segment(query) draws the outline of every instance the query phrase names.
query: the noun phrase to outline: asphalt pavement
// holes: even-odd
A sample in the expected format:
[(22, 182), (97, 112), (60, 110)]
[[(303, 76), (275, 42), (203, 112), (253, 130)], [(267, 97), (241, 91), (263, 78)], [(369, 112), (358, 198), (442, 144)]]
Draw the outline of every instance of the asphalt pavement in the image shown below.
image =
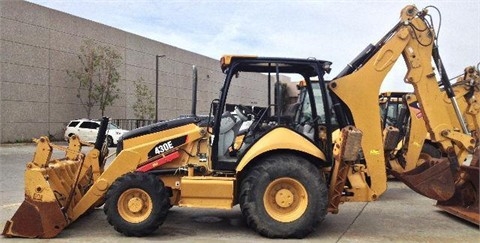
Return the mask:
[[(313, 233), (303, 240), (282, 240), (282, 242), (463, 242), (480, 242), (480, 231), (478, 226), (459, 219), (446, 213), (435, 207), (435, 201), (424, 197), (415, 193), (399, 181), (389, 181), (387, 191), (376, 202), (353, 202), (340, 205), (340, 211), (337, 215), (329, 214)], [(241, 212), (238, 206), (231, 210), (213, 210), (173, 207), (170, 212), (165, 222), (154, 234), (147, 237), (137, 238), (126, 237), (118, 233), (109, 225), (101, 208), (79, 219), (64, 230), (55, 238), (47, 241), (52, 242), (132, 242), (168, 241), (195, 242), (268, 242), (275, 241), (260, 236), (248, 228), (242, 218)], [(36, 147), (31, 144), (0, 145), (0, 226), (2, 230), (7, 220), (11, 218), (24, 199), (23, 176), (25, 165), (32, 157)], [(5, 238), (0, 236), (0, 242), (20, 242), (37, 241), (18, 238)]]

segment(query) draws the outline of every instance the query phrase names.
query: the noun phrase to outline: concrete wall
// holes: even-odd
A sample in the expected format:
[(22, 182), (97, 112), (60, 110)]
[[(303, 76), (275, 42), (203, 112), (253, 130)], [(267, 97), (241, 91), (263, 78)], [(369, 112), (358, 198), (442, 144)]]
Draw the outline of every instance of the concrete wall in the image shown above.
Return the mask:
[[(168, 119), (183, 114), (189, 114), (191, 109), (192, 65), (196, 65), (198, 69), (199, 87), (197, 112), (207, 114), (211, 100), (218, 97), (218, 92), (224, 77), (220, 70), (218, 59), (213, 59), (91, 21), (23, 1), (0, 1), (0, 142), (26, 141), (41, 135), (50, 135), (62, 139), (65, 123), (72, 119), (86, 117), (86, 113), (77, 96), (78, 83), (71, 80), (66, 71), (77, 69), (80, 64), (78, 58), (79, 50), (85, 39), (92, 39), (99, 44), (112, 46), (122, 54), (123, 64), (120, 70), (121, 78), (119, 85), (121, 92), (120, 97), (112, 106), (107, 108), (106, 115), (116, 119), (135, 119), (132, 107), (136, 99), (134, 92), (134, 81), (143, 78), (150, 89), (155, 93), (156, 55), (166, 55), (159, 59), (159, 98), (158, 115), (159, 119)], [(258, 92), (266, 87), (259, 87), (256, 75), (245, 75), (240, 78), (244, 88), (237, 95), (240, 102), (256, 102)], [(100, 118), (100, 110), (94, 106), (91, 117)]]

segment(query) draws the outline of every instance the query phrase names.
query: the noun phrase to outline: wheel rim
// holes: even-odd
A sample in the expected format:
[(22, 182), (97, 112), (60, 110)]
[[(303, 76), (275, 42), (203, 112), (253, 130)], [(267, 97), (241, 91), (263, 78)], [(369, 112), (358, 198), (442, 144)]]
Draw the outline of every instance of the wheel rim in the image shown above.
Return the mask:
[(271, 182), (266, 189), (263, 199), (266, 212), (274, 219), (281, 222), (291, 222), (300, 218), (306, 210), (308, 205), (308, 195), (304, 186), (298, 181), (292, 178), (282, 177), (284, 178), (279, 178)]
[(118, 200), (118, 204), (117, 205), (120, 216), (125, 220), (131, 223), (137, 223), (141, 222), (149, 217), (152, 211), (153, 207), (152, 200), (148, 194), (144, 190), (136, 188), (131, 188), (133, 189), (129, 189), (122, 193)]

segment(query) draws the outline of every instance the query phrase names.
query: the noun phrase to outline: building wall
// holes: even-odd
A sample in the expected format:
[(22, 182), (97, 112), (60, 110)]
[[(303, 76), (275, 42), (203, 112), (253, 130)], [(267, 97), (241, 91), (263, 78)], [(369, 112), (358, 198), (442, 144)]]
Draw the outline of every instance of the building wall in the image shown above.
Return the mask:
[[(78, 69), (79, 65), (78, 54), (84, 40), (92, 39), (98, 44), (111, 46), (120, 52), (123, 58), (123, 63), (120, 69), (121, 79), (119, 83), (120, 96), (111, 107), (107, 108), (105, 115), (115, 119), (135, 119), (132, 107), (136, 99), (134, 92), (134, 81), (143, 78), (145, 84), (155, 93), (156, 79), (156, 55), (165, 55), (159, 59), (158, 115), (159, 119), (167, 119), (190, 113), (192, 86), (192, 64), (198, 68), (199, 90), (197, 108), (198, 113), (207, 114), (211, 100), (216, 98), (224, 77), (220, 70), (218, 60), (210, 58), (101, 24), (27, 2), (21, 1), (0, 1), (0, 142), (26, 141), (41, 135), (51, 135), (58, 139), (62, 138), (65, 124), (72, 119), (86, 117), (86, 112), (77, 96), (78, 83), (70, 79), (66, 71)], [(257, 80), (260, 75), (243, 75), (241, 82), (244, 86), (241, 93), (236, 94), (242, 102), (253, 103), (259, 97), (255, 97), (265, 87), (259, 87)], [(93, 107), (91, 118), (100, 118), (101, 114), (98, 107)]]

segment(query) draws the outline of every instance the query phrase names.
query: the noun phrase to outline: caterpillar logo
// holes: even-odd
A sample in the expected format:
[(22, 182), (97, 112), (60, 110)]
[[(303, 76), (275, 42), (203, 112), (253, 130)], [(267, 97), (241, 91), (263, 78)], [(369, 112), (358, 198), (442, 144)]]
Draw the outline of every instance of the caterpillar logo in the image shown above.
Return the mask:
[(171, 140), (165, 141), (163, 141), (159, 143), (152, 148), (148, 154), (149, 159), (150, 158), (155, 156), (161, 154), (165, 153), (173, 149), (186, 143), (187, 139), (187, 136), (183, 136)]

